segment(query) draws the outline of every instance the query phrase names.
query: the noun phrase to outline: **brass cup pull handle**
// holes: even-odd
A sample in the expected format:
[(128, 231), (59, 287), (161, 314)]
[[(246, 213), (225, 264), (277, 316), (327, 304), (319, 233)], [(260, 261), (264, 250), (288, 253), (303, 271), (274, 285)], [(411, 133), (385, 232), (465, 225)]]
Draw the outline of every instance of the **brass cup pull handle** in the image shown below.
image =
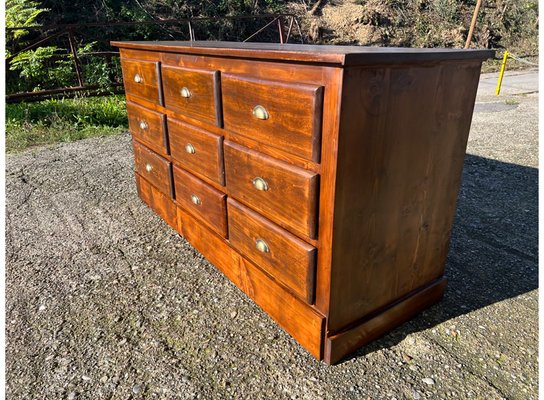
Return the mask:
[(262, 239), (257, 239), (255, 242), (255, 243), (257, 250), (263, 253), (269, 253), (270, 251), (270, 249), (267, 243)]
[(196, 205), (198, 206), (201, 205), (201, 200), (197, 195), (193, 194), (191, 196), (191, 202)]
[(253, 108), (253, 116), (261, 120), (266, 120), (269, 118), (269, 114), (267, 110), (262, 106), (260, 105), (258, 105)]
[(269, 186), (267, 182), (262, 178), (261, 177), (257, 177), (253, 179), (252, 183), (255, 188), (260, 191), (265, 191), (269, 190)]
[(134, 77), (134, 82), (139, 83), (140, 83), (144, 80), (142, 78), (139, 74), (135, 74)]
[(191, 93), (189, 89), (186, 87), (182, 87), (180, 91), (180, 93), (181, 97), (185, 98), (189, 98), (191, 97)]
[(144, 121), (141, 121), (139, 125), (141, 130), (147, 130), (148, 128), (148, 123)]
[(185, 145), (185, 151), (190, 154), (195, 154), (196, 151), (194, 147), (191, 143), (189, 143)]
[(146, 164), (145, 168), (147, 172), (151, 172), (153, 170), (153, 166), (152, 165), (148, 163), (149, 164)]

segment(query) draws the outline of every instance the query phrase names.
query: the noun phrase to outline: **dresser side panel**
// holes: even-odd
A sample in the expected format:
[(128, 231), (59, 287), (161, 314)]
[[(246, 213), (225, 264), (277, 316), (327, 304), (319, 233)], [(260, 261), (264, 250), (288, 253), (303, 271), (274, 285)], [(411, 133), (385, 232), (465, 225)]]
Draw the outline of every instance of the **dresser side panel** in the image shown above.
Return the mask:
[(437, 64), (406, 65), (394, 67), (349, 68), (344, 71), (334, 211), (330, 298), (327, 328), (330, 335), (348, 329), (369, 314), (380, 310), (407, 294), (442, 276), (447, 253), (480, 71), (481, 62), (445, 62)]

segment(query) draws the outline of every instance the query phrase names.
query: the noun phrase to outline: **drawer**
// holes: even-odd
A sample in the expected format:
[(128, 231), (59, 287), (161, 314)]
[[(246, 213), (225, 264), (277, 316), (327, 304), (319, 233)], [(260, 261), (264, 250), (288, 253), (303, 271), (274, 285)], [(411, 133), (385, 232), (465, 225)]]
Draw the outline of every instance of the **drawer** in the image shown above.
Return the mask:
[(226, 199), (226, 195), (185, 171), (178, 167), (174, 166), (174, 181), (177, 203), (186, 210), (205, 222), (211, 228), (225, 238), (227, 234)]
[(228, 194), (243, 203), (248, 205), (279, 225), (295, 233), (314, 239), (316, 234), (318, 191), (318, 175), (314, 173), (277, 160), (231, 142), (226, 141), (224, 146), (225, 152), (225, 165), (226, 185)]
[(224, 127), (228, 130), (253, 139), (284, 151), (318, 162), (320, 157), (322, 111), (323, 99), (323, 86), (294, 83), (283, 83), (223, 74), (221, 79), (222, 85)]
[(213, 134), (201, 129), (168, 118), (168, 127), (171, 156), (184, 168), (199, 175), (202, 175), (217, 183), (224, 186), (223, 147), (223, 137)]
[(165, 107), (173, 111), (182, 115), (215, 125), (221, 126), (221, 101), (218, 71), (187, 68), (168, 66), (162, 65), (162, 77), (164, 84), (164, 97)]
[(222, 272), (251, 299), (252, 299), (284, 329), (305, 347), (317, 358), (322, 358), (322, 344), (324, 332), (324, 317), (313, 308), (293, 294), (246, 258), (240, 256), (238, 252), (228, 245), (226, 241), (211, 231), (188, 213), (180, 213), (181, 223), (184, 237), (215, 266)]
[(141, 176), (163, 193), (172, 197), (173, 197), (172, 174), (171, 166), (170, 162), (166, 160), (143, 145), (133, 140), (134, 155), (135, 171)]
[(127, 101), (127, 109), (129, 125), (130, 130), (134, 138), (135, 138), (153, 150), (160, 153), (168, 154), (168, 141), (166, 133), (166, 118), (164, 114), (153, 111)]
[(179, 221), (177, 214), (177, 207), (170, 196), (165, 195), (136, 173), (135, 177), (137, 189), (140, 198), (145, 203), (161, 217), (166, 222), (177, 231), (181, 232)]
[(121, 63), (123, 76), (123, 80), (126, 93), (138, 97), (156, 104), (162, 105), (162, 91), (160, 75), (160, 62), (144, 61), (129, 59), (121, 59)]
[(315, 283), (316, 249), (300, 239), (246, 207), (229, 198), (228, 203), (228, 214), (229, 240), (231, 245), (269, 274), (289, 288), (309, 304), (313, 303)]

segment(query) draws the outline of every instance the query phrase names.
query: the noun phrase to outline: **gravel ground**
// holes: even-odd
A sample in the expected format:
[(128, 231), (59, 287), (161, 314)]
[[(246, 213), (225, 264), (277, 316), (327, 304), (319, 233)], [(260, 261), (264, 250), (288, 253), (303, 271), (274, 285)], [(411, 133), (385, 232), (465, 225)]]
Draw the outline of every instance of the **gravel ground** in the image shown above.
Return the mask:
[(425, 398), (536, 399), (538, 383), (537, 202), (537, 93), (496, 97), (486, 92), (478, 96), (447, 267), (449, 284), (444, 300), (408, 323), (360, 351), (336, 367), (316, 361), (198, 253), (138, 200), (133, 179), (129, 134), (34, 149), (7, 157), (7, 258), (6, 319), (7, 395), (9, 399), (285, 399), (420, 399)]

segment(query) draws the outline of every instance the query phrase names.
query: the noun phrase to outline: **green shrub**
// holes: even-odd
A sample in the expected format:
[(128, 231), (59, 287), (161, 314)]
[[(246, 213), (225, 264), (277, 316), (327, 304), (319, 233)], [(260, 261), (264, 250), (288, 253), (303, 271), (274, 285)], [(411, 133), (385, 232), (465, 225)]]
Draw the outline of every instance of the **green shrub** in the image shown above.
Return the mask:
[(6, 146), (8, 151), (21, 150), (34, 145), (71, 141), (89, 137), (110, 135), (126, 131), (128, 126), (124, 96), (113, 96), (50, 100), (28, 103), (6, 104)]

